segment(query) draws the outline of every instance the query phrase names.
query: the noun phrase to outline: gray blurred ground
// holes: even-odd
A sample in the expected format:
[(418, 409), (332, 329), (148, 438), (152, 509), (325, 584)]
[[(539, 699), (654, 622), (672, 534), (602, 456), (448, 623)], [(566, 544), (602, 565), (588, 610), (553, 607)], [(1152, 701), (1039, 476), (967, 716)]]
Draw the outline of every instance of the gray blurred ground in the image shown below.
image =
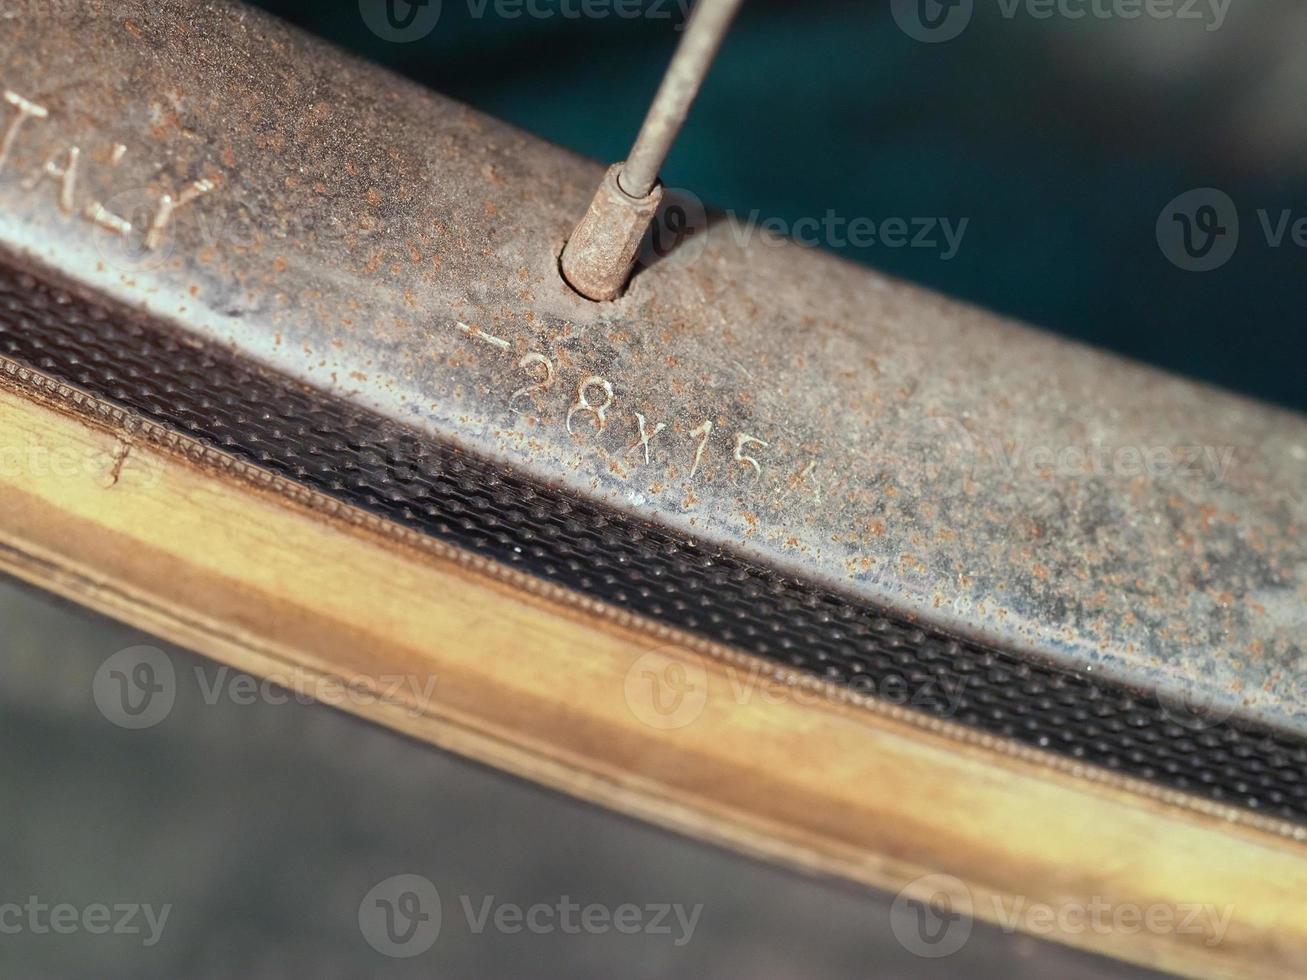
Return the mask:
[[(703, 978), (742, 980), (1053, 976), (1070, 980), (1145, 975), (1062, 948), (976, 926), (960, 951), (944, 959), (922, 959), (901, 946), (891, 928), (890, 897), (801, 877), (658, 831), (473, 765), (321, 706), (206, 699), (205, 691), (224, 678), (218, 666), (36, 593), (0, 581), (0, 906), (36, 899), (49, 905), (137, 904), (172, 908), (153, 946), (143, 916), (138, 935), (0, 933), (0, 976), (7, 980), (177, 980), (225, 978)], [(489, 896), (499, 905), (557, 904), (566, 895), (578, 906), (675, 904), (704, 907), (690, 938), (669, 916), (670, 934), (480, 932), (470, 926), (462, 898), (479, 914)], [(106, 721), (91, 693), (98, 669), (116, 651), (144, 643), (162, 646), (176, 669), (176, 702), (164, 721), (152, 728), (128, 731)], [(390, 958), (371, 948), (359, 923), (360, 904), (377, 884), (400, 874), (421, 875), (437, 887), (443, 912), (439, 936), (427, 951), (408, 959)]]

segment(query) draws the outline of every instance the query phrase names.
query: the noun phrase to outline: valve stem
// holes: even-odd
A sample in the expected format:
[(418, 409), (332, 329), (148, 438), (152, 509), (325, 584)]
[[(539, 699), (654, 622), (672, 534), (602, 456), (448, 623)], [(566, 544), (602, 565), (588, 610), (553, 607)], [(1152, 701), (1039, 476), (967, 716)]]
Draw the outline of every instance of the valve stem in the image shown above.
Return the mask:
[(594, 301), (609, 301), (619, 296), (626, 286), (644, 237), (663, 197), (658, 175), (730, 25), (744, 0), (698, 0), (676, 51), (626, 162), (611, 166), (585, 214), (562, 252), (561, 265), (562, 274), (575, 291)]

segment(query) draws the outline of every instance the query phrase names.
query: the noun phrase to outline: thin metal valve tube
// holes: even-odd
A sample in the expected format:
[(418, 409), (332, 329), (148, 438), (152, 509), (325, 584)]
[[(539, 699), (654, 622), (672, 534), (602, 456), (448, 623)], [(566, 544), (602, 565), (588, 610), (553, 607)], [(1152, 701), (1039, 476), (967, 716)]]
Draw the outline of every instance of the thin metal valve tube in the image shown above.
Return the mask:
[(667, 71), (618, 179), (623, 191), (635, 198), (645, 198), (654, 186), (671, 147), (684, 123), (709, 69), (743, 0), (699, 0), (694, 8), (684, 36)]
[(652, 104), (628, 160), (610, 168), (559, 259), (562, 276), (577, 293), (596, 302), (610, 301), (621, 295), (631, 275), (643, 239), (660, 206), (662, 195), (658, 174), (742, 0), (698, 0), (684, 36)]

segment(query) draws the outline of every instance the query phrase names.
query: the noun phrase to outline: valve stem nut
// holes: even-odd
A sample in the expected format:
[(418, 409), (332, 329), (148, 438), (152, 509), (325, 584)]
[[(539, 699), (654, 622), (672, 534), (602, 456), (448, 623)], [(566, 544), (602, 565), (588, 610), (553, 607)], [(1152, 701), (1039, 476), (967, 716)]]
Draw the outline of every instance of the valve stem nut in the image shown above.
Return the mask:
[(560, 264), (562, 275), (573, 289), (587, 298), (597, 302), (611, 301), (621, 295), (629, 279), (645, 235), (656, 215), (663, 196), (662, 184), (656, 184), (647, 196), (636, 199), (622, 189), (619, 180), (623, 165), (619, 163), (609, 168), (586, 213), (563, 249)]

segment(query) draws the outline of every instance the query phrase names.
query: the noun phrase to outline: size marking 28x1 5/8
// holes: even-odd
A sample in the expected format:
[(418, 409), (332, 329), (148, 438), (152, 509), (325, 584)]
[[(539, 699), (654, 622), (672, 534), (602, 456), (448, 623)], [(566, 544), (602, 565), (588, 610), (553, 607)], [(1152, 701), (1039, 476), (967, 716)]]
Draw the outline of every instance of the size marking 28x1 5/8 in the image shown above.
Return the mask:
[[(658, 420), (653, 414), (623, 407), (621, 393), (611, 378), (579, 371), (574, 377), (564, 377), (555, 358), (533, 349), (514, 360), (520, 383), (505, 392), (505, 406), (515, 414), (533, 418), (544, 424), (559, 424), (573, 440), (588, 441), (598, 450), (595, 440), (616, 423), (630, 430), (613, 459), (621, 470), (646, 466), (662, 466), (669, 480), (682, 479), (688, 484), (706, 477), (715, 456), (722, 458), (749, 495), (772, 491), (781, 497), (801, 491), (820, 501), (822, 493), (817, 459), (800, 459), (788, 467), (769, 462), (772, 440), (740, 430), (731, 430), (712, 418), (692, 419), (689, 429)], [(464, 336), (513, 357), (513, 344), (476, 327), (459, 321), (455, 326)], [(695, 496), (687, 485), (686, 508), (692, 507)]]

